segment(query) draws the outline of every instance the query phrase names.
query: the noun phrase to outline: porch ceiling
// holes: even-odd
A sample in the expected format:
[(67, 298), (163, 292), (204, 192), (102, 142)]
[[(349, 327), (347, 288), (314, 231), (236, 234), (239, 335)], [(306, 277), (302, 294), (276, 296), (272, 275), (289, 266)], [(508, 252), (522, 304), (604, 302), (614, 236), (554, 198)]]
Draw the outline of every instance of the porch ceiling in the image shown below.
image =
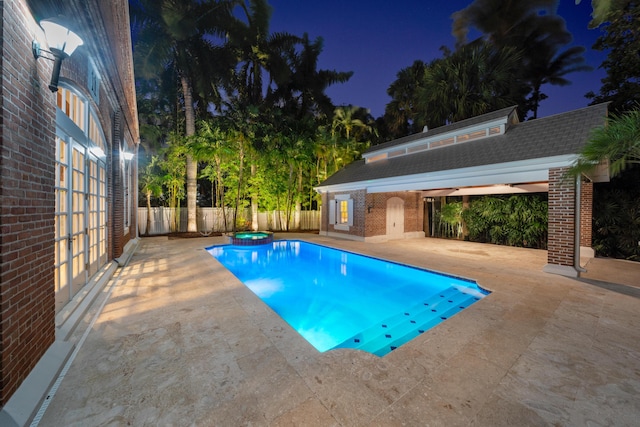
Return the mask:
[(541, 182), (537, 183), (517, 184), (503, 184), (484, 186), (478, 186), (462, 188), (446, 188), (421, 191), (421, 195), (424, 197), (460, 196), (469, 195), (481, 195), (504, 194), (529, 193), (535, 193), (548, 192), (548, 182)]

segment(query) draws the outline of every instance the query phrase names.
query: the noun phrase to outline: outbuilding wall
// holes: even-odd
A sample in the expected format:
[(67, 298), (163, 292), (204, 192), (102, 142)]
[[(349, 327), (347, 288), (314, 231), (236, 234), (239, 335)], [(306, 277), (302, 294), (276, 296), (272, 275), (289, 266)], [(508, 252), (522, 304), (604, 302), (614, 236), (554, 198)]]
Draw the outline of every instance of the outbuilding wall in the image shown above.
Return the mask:
[(398, 197), (404, 201), (404, 232), (412, 235), (416, 233), (424, 232), (423, 218), (424, 214), (423, 200), (419, 193), (413, 192), (392, 192), (390, 193), (374, 193), (366, 195), (366, 206), (365, 210), (366, 226), (365, 236), (368, 238), (385, 236), (387, 232), (387, 214), (386, 209), (388, 200), (394, 197)]

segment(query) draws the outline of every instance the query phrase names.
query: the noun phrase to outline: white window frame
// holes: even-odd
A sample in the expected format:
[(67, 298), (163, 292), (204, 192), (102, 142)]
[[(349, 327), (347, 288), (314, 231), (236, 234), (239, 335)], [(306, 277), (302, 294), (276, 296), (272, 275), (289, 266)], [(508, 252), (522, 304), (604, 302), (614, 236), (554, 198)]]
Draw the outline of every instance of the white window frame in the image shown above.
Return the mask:
[[(353, 224), (353, 218), (354, 214), (353, 205), (353, 200), (350, 195), (336, 195), (334, 199), (330, 200), (329, 207), (329, 222), (333, 225), (336, 230), (348, 231)], [(347, 216), (346, 221), (342, 221), (342, 215), (341, 206), (346, 202), (347, 208)]]

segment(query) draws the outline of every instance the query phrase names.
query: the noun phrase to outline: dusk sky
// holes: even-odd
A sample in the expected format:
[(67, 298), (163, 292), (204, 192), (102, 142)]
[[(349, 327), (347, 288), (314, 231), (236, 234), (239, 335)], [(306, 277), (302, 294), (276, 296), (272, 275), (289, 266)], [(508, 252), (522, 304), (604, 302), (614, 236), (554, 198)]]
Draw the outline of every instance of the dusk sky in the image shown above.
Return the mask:
[[(369, 108), (374, 117), (382, 116), (386, 104), (390, 101), (386, 91), (400, 69), (409, 66), (417, 59), (427, 62), (442, 56), (439, 48), (443, 45), (453, 48), (455, 40), (451, 33), (451, 14), (470, 5), (471, 0), (374, 0), (360, 1), (326, 0), (314, 2), (295, 0), (268, 0), (273, 8), (270, 32), (282, 31), (301, 36), (306, 31), (312, 40), (319, 36), (324, 38), (324, 49), (320, 57), (319, 68), (355, 72), (349, 82), (332, 86), (327, 92), (336, 105), (349, 104)], [(567, 27), (574, 37), (572, 45), (581, 45), (587, 48), (586, 61), (595, 71), (572, 73), (566, 76), (573, 84), (563, 87), (544, 85), (543, 92), (550, 96), (540, 104), (539, 118), (586, 106), (589, 101), (583, 95), (589, 91), (598, 92), (604, 72), (598, 68), (605, 56), (602, 52), (594, 51), (591, 47), (600, 33), (600, 29), (588, 30), (591, 10), (591, 1), (583, 0), (580, 5), (575, 5), (575, 0), (561, 0), (558, 12), (567, 22)]]

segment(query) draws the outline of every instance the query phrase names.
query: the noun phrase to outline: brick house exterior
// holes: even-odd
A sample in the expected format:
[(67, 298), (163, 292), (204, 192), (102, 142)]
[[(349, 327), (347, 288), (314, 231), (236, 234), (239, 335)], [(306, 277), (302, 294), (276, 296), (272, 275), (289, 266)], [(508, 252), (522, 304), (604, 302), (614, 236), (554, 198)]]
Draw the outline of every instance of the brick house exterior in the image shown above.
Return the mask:
[[(58, 318), (74, 295), (93, 280), (97, 272), (109, 268), (111, 261), (121, 255), (128, 242), (135, 237), (135, 193), (137, 172), (135, 161), (122, 159), (125, 153), (135, 154), (139, 139), (127, 1), (121, 0), (105, 2), (6, 0), (0, 3), (2, 19), (0, 72), (2, 80), (0, 127), (0, 409), (0, 425), (7, 421), (7, 404), (59, 338)], [(32, 41), (37, 40), (44, 49), (48, 49), (43, 31), (38, 24), (41, 19), (63, 15), (73, 23), (73, 30), (84, 40), (84, 45), (62, 62), (60, 89), (54, 94), (48, 88), (54, 62), (43, 58), (36, 59), (32, 53)]]
[[(592, 129), (605, 123), (607, 103), (593, 106), (527, 122), (519, 123), (515, 106), (422, 132), (372, 147), (363, 154), (363, 159), (354, 162), (330, 177), (315, 189), (322, 195), (323, 209), (320, 234), (366, 241), (374, 241), (430, 235), (424, 224), (427, 201), (438, 197), (461, 196), (468, 202), (469, 195), (532, 193), (548, 192), (548, 263), (543, 270), (552, 273), (576, 277), (581, 270), (580, 255), (591, 257), (593, 182), (608, 181), (608, 173), (601, 168), (590, 177), (571, 178), (565, 174), (587, 141)], [(351, 210), (340, 209), (345, 206), (344, 200), (354, 200)], [(396, 232), (392, 226), (399, 223), (405, 227)]]

